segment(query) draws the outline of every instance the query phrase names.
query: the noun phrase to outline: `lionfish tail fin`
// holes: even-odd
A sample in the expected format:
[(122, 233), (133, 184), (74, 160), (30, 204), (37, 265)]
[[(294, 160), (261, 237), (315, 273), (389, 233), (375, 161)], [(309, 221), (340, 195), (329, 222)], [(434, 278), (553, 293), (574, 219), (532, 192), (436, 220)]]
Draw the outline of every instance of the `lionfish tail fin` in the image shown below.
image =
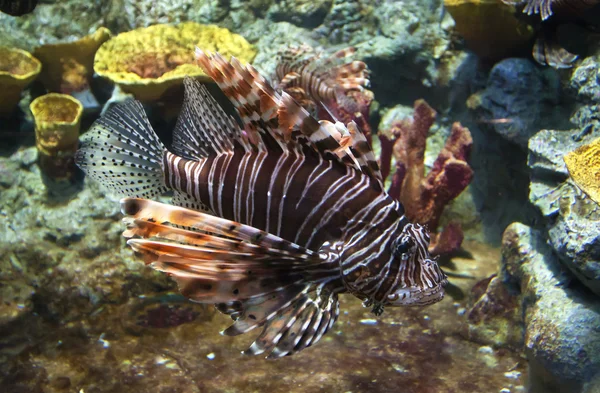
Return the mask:
[(164, 182), (162, 162), (166, 149), (152, 128), (141, 103), (134, 100), (130, 100), (112, 107), (100, 118), (93, 125), (90, 129), (82, 138), (80, 147), (75, 156), (75, 162), (87, 175), (96, 180), (118, 195), (150, 198), (163, 193), (167, 191)]
[(269, 357), (278, 357), (297, 352), (317, 341), (333, 324), (338, 314), (337, 291), (330, 288), (339, 268), (325, 256), (255, 228), (199, 212), (147, 200), (127, 198), (120, 201), (128, 229), (123, 233), (132, 249), (149, 265), (172, 276), (177, 282), (183, 295), (197, 302), (215, 304), (218, 310), (231, 316), (236, 321), (223, 334), (238, 335), (263, 326), (262, 332), (246, 353), (258, 355), (266, 352)]

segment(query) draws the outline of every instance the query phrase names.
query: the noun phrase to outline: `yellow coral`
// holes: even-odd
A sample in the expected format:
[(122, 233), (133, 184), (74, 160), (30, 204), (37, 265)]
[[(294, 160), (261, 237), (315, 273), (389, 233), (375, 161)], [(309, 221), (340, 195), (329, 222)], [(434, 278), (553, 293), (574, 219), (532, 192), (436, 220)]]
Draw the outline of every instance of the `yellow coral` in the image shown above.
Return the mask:
[(14, 48), (0, 46), (0, 116), (7, 116), (11, 114), (20, 100), (22, 90), (37, 77), (41, 69), (41, 62), (28, 52)]
[(468, 47), (480, 57), (491, 60), (499, 60), (521, 52), (525, 53), (530, 50), (534, 30), (530, 25), (518, 18), (514, 7), (503, 3), (499, 0), (444, 0), (444, 5), (455, 21), (456, 25), (455, 30), (466, 40)]
[(243, 63), (251, 62), (256, 54), (256, 49), (241, 36), (214, 25), (203, 25), (193, 22), (186, 22), (176, 26), (168, 25), (156, 25), (120, 34), (103, 44), (96, 54), (94, 68), (97, 73), (119, 85), (123, 91), (133, 94), (137, 99), (144, 101), (158, 100), (169, 87), (180, 84), (186, 75), (206, 80), (210, 80), (195, 63), (194, 49), (197, 45), (201, 49), (213, 52), (217, 51), (226, 57), (235, 56)]
[(580, 147), (564, 156), (564, 160), (571, 177), (575, 182), (591, 199), (600, 204), (600, 138), (588, 144)]
[(79, 101), (68, 95), (51, 93), (37, 98), (31, 102), (30, 107), (35, 123), (36, 145), (38, 151), (39, 163), (42, 173), (52, 179), (70, 179), (75, 173), (74, 155), (77, 149), (80, 129), (80, 122), (83, 111), (83, 106)]
[(101, 27), (92, 34), (86, 36), (78, 40), (70, 42), (43, 45), (35, 49), (34, 55), (40, 59), (43, 64), (43, 69), (41, 73), (40, 78), (46, 88), (52, 92), (58, 92), (67, 94), (84, 90), (88, 87), (89, 81), (93, 74), (93, 67), (94, 55), (100, 46), (111, 37), (111, 33), (107, 28)]

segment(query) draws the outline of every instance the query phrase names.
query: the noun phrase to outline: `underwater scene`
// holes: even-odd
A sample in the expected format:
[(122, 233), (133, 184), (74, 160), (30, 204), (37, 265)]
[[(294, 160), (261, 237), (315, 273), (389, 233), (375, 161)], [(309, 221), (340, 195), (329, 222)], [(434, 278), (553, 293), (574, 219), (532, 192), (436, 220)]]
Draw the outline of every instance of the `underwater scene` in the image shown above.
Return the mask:
[(600, 0), (0, 0), (0, 393), (207, 392), (600, 393)]

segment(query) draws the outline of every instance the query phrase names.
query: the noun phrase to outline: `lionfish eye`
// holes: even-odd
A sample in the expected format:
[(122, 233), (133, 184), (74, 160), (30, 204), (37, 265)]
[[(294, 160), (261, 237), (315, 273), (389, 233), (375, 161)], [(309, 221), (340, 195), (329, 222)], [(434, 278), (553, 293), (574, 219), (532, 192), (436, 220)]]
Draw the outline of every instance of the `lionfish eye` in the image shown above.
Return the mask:
[(396, 242), (394, 247), (393, 252), (395, 256), (401, 258), (403, 254), (407, 253), (409, 251), (410, 247), (410, 243), (408, 239), (408, 238), (405, 237)]

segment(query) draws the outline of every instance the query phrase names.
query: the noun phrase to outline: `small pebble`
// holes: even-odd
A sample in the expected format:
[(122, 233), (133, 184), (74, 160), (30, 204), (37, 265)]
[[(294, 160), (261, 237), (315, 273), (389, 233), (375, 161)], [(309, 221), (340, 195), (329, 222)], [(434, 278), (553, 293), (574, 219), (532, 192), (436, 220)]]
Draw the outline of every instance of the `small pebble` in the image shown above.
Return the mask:
[(375, 319), (364, 319), (360, 320), (361, 325), (362, 324), (369, 325), (375, 325), (379, 322)]
[(479, 353), (492, 354), (494, 353), (494, 351), (492, 347), (488, 346), (481, 346), (478, 350)]
[(512, 371), (504, 373), (504, 376), (511, 379), (517, 379), (521, 377), (521, 372), (517, 371)]
[(210, 353), (206, 355), (207, 359), (211, 360), (215, 359), (215, 354), (211, 352), (212, 353)]
[(53, 387), (60, 390), (66, 389), (70, 387), (71, 386), (71, 382), (69, 377), (63, 376), (58, 376), (60, 377), (52, 378), (49, 384)]

